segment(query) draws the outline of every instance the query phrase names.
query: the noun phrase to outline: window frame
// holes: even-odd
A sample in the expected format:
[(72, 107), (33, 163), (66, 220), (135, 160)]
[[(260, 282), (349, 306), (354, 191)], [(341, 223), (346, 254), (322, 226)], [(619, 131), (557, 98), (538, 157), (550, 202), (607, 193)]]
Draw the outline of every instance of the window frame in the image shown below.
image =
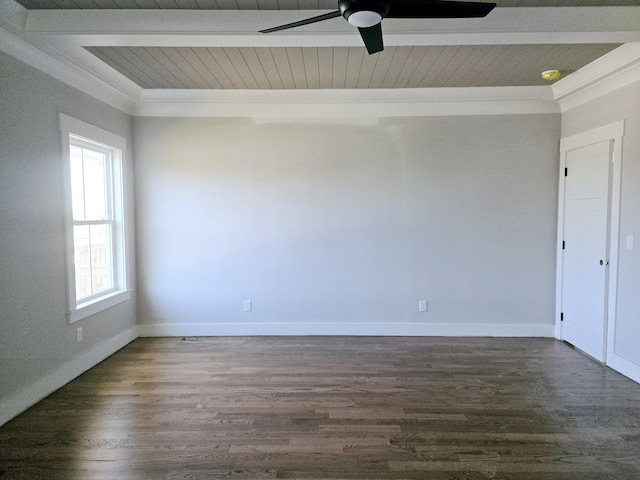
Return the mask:
[[(62, 155), (64, 165), (66, 266), (67, 282), (68, 312), (69, 323), (73, 323), (129, 300), (131, 295), (128, 285), (128, 272), (126, 234), (126, 206), (124, 161), (126, 149), (126, 138), (64, 114), (59, 113), (59, 128), (61, 133)], [(112, 226), (111, 239), (113, 287), (78, 301), (76, 299), (76, 288), (73, 228), (79, 221), (74, 221), (72, 205), (71, 172), (70, 154), (72, 145), (97, 151), (109, 154), (110, 178), (106, 179), (111, 184), (109, 190), (111, 215), (108, 220), (96, 222), (101, 224), (108, 223)], [(81, 221), (80, 223), (92, 224), (92, 221)]]

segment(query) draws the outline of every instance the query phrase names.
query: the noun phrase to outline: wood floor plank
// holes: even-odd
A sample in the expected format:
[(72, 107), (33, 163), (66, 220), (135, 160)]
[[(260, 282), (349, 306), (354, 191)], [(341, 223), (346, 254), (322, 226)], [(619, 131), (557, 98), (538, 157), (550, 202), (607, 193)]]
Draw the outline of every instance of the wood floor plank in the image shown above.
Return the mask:
[(293, 478), (297, 479), (438, 480), (636, 480), (640, 478), (640, 386), (553, 339), (376, 337), (208, 337), (139, 339), (0, 428), (0, 479), (58, 480), (235, 479)]

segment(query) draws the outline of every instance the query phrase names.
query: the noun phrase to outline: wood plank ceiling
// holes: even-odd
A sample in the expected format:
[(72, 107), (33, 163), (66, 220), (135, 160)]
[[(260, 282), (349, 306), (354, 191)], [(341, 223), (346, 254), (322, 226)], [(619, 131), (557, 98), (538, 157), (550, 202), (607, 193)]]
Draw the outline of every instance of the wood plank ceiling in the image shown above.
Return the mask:
[[(541, 44), (508, 45), (443, 45), (387, 46), (383, 52), (369, 56), (363, 46), (344, 46), (330, 47), (260, 46), (224, 47), (191, 46), (85, 45), (86, 50), (143, 89), (246, 89), (269, 90), (296, 89), (383, 89), (454, 87), (534, 86), (547, 84), (539, 74), (545, 69), (560, 69), (565, 76), (611, 51), (620, 45), (612, 43)], [(336, 9), (336, 0), (19, 0), (27, 9), (85, 9), (296, 10)], [(497, 0), (497, 7), (536, 7), (637, 6), (640, 0)]]
[(551, 66), (562, 70), (564, 74), (574, 71), (619, 46), (610, 44), (572, 45), (511, 45), (387, 47), (384, 51), (374, 55), (368, 55), (363, 47), (270, 47), (89, 47), (89, 51), (143, 88), (160, 89), (339, 89), (459, 87), (522, 86), (547, 84), (539, 74)]

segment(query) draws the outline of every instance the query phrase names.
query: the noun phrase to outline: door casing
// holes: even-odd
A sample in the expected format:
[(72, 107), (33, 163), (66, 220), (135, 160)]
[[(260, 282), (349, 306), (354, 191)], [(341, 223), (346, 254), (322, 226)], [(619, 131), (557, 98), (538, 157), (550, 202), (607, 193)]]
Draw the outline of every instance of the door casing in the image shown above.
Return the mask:
[(608, 352), (613, 351), (616, 313), (619, 228), (622, 149), (622, 138), (624, 134), (624, 119), (604, 126), (561, 139), (560, 147), (558, 213), (556, 275), (556, 313), (555, 338), (562, 340), (562, 322), (561, 318), (562, 308), (563, 251), (562, 246), (564, 234), (565, 190), (565, 179), (564, 174), (568, 152), (578, 148), (609, 140), (613, 141), (613, 161), (609, 194), (610, 198), (610, 210), (608, 230), (608, 250), (609, 272), (607, 282), (605, 333), (607, 338), (603, 361), (607, 361)]

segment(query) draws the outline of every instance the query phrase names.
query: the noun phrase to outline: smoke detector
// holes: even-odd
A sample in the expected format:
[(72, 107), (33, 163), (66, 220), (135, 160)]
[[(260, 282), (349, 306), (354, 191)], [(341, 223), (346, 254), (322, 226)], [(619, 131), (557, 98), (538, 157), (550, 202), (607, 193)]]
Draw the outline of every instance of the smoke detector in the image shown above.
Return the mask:
[(541, 75), (544, 80), (551, 81), (556, 80), (561, 76), (561, 72), (558, 70), (549, 70), (541, 72)]

